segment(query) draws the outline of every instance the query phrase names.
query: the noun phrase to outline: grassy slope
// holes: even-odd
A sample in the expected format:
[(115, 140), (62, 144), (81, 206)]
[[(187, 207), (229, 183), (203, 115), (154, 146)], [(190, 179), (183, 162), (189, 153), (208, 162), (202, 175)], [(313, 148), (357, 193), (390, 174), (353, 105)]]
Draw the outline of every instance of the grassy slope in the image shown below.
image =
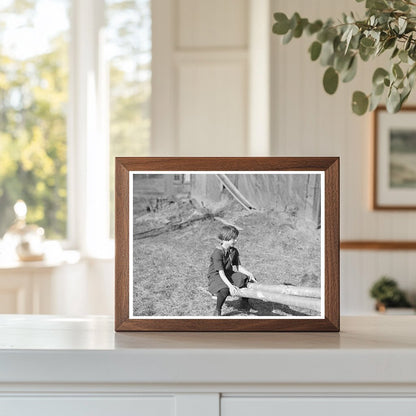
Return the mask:
[[(154, 237), (134, 241), (134, 291), (134, 316), (157, 315), (162, 316), (211, 316), (216, 303), (202, 288), (207, 288), (207, 272), (210, 254), (218, 243), (216, 236), (222, 224), (214, 219), (195, 223), (183, 229), (170, 232)], [(230, 214), (225, 215), (225, 219), (242, 229), (237, 245), (243, 266), (253, 272), (259, 283), (270, 284), (286, 284), (320, 287), (320, 230), (316, 230), (313, 223), (304, 221), (285, 213), (264, 212), (248, 213), (237, 208)], [(311, 315), (314, 312), (258, 300), (250, 300), (251, 309), (249, 315)], [(239, 310), (239, 301), (229, 297), (223, 309), (223, 315), (248, 315)], [(147, 223), (166, 222), (166, 217), (175, 218), (174, 207), (166, 214), (148, 214)], [(144, 224), (136, 224), (137, 229)]]

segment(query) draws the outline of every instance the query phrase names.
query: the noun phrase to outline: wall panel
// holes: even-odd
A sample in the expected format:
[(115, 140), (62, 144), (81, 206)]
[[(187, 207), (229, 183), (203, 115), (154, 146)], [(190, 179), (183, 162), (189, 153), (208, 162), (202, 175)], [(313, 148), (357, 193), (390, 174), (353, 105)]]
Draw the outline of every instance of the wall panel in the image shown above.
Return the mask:
[[(184, 156), (242, 156), (245, 152), (245, 140), (240, 140), (246, 136), (246, 86), (247, 82), (246, 66), (244, 62), (197, 62), (181, 63), (178, 73), (178, 121), (179, 155)], [(196, 141), (199, 146), (194, 146)]]
[(178, 41), (177, 48), (182, 49), (235, 48), (246, 48), (248, 43), (248, 0), (178, 0), (178, 6), (177, 11), (178, 15), (177, 36)]
[[(273, 155), (286, 156), (310, 156), (327, 155), (341, 157), (341, 240), (416, 240), (416, 212), (372, 211), (370, 203), (372, 190), (372, 122), (370, 114), (359, 117), (353, 114), (350, 107), (352, 93), (356, 90), (370, 92), (372, 73), (376, 67), (382, 65), (385, 58), (381, 57), (369, 63), (359, 62), (359, 75), (349, 84), (341, 83), (335, 95), (329, 97), (322, 88), (322, 77), (325, 69), (315, 62), (311, 62), (307, 50), (313, 38), (305, 36), (299, 39), (293, 39), (289, 45), (281, 45), (281, 37), (272, 35), (272, 93), (272, 103), (271, 146)], [(342, 313), (363, 313), (372, 311), (372, 302), (368, 296), (369, 284), (384, 274), (390, 274), (410, 290), (416, 290), (416, 277), (412, 271), (415, 252), (390, 252), (351, 251), (342, 253)], [(297, 10), (302, 17), (326, 19), (340, 17), (342, 12), (355, 11), (357, 16), (364, 16), (363, 5), (350, 0), (291, 0), (272, 0), (272, 12), (281, 11), (290, 15)]]
[(249, 0), (154, 0), (152, 9), (154, 26), (153, 45), (154, 50), (152, 72), (153, 79), (152, 114), (152, 154), (168, 156), (241, 156), (247, 153), (248, 129), (248, 98), (250, 87), (248, 68), (250, 31), (248, 26), (249, 8)]

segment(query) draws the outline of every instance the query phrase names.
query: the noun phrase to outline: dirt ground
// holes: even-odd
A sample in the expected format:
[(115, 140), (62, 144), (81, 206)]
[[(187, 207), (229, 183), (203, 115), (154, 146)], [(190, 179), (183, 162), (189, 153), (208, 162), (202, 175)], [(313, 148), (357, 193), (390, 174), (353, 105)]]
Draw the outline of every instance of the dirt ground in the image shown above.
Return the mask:
[[(180, 229), (164, 231), (164, 227), (203, 215), (209, 210), (198, 208), (190, 201), (177, 201), (166, 205), (157, 212), (151, 212), (135, 219), (133, 233), (135, 237), (133, 245), (133, 306), (134, 316), (211, 316), (215, 308), (215, 302), (207, 290), (208, 283), (207, 272), (211, 253), (218, 244), (217, 234), (224, 221), (235, 226), (241, 231), (236, 246), (239, 251), (242, 265), (254, 274), (260, 284), (287, 284), (298, 286), (320, 287), (320, 240), (321, 230), (317, 229), (315, 223), (299, 218), (294, 212), (273, 212), (247, 211), (233, 203), (227, 203), (212, 211), (214, 217), (195, 221)], [(228, 297), (222, 311), (224, 316), (292, 316), (319, 315), (314, 311), (290, 307), (280, 304), (250, 299), (250, 311), (240, 310), (240, 298)], [(150, 229), (161, 229), (160, 234), (151, 237), (141, 238)]]

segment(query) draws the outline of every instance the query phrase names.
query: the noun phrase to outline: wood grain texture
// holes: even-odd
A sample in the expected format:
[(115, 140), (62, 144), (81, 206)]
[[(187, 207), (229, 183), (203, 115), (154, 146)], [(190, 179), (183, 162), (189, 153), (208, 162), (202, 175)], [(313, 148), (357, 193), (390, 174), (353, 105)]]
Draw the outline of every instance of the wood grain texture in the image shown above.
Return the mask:
[(129, 319), (129, 172), (120, 160), (116, 157), (115, 194), (115, 286), (115, 325), (116, 331), (124, 322)]
[(339, 190), (340, 186), (339, 167), (339, 158), (327, 168), (325, 175), (325, 318), (339, 330), (340, 324), (340, 284), (339, 280), (340, 270), (340, 253), (339, 249), (340, 241), (339, 233), (340, 227), (340, 213)]
[[(339, 331), (339, 157), (318, 157), (280, 158), (276, 157), (242, 158), (182, 158), (178, 157), (170, 158), (116, 158), (116, 221), (115, 228), (116, 248), (115, 271), (115, 331), (237, 331), (245, 332), (260, 331), (264, 332), (285, 331)], [(254, 171), (291, 171), (325, 171), (325, 317), (309, 319), (251, 319), (247, 318), (231, 319), (208, 318), (204, 319), (129, 319), (129, 171)]]
[(342, 241), (340, 244), (340, 248), (343, 250), (389, 250), (393, 251), (400, 250), (416, 250), (416, 241), (379, 241), (375, 240), (371, 241), (367, 240), (360, 241)]

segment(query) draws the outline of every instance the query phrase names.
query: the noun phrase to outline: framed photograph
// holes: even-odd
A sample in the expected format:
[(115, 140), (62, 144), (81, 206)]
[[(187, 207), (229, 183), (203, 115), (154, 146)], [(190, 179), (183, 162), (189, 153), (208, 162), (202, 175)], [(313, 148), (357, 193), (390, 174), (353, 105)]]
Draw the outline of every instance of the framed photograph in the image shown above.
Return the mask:
[(416, 107), (403, 108), (399, 113), (393, 114), (388, 113), (385, 107), (380, 107), (374, 111), (374, 148), (373, 209), (398, 210), (411, 210), (416, 209)]
[(339, 331), (339, 159), (335, 157), (310, 158), (147, 158), (116, 158), (116, 192), (115, 331)]

